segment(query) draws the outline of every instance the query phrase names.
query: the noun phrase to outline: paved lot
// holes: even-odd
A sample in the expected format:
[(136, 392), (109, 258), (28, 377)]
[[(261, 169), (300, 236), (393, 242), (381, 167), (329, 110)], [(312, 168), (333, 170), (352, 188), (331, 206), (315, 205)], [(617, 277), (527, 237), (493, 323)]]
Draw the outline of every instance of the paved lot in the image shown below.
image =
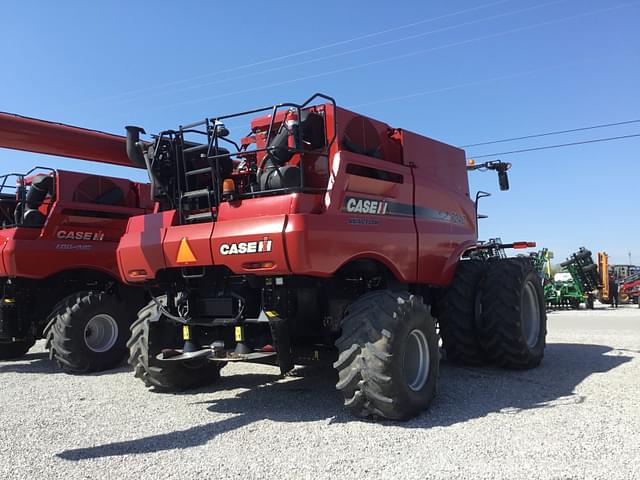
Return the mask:
[(215, 387), (179, 395), (150, 394), (127, 368), (85, 377), (60, 374), (48, 363), (41, 341), (21, 362), (0, 362), (0, 478), (108, 478), (392, 478), (528, 478), (588, 478), (627, 479), (640, 478), (640, 309), (631, 306), (616, 311), (602, 307), (595, 311), (561, 312), (549, 314), (549, 343), (542, 366), (534, 371), (516, 372), (488, 368), (466, 369), (442, 366), (439, 395), (430, 411), (407, 423), (378, 423), (354, 420), (342, 411), (331, 373), (308, 370), (301, 376), (280, 381), (274, 368), (251, 365), (231, 365), (223, 370), (223, 380)]

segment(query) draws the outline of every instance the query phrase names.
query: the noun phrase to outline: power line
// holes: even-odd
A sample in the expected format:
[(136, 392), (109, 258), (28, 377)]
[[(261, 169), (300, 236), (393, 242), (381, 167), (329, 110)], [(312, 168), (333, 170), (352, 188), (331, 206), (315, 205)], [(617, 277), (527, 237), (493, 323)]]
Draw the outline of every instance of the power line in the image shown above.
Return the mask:
[(595, 139), (583, 141), (560, 144), (543, 146), (524, 149), (502, 152), (498, 152), (490, 154), (476, 155), (469, 155), (468, 158), (476, 159), (481, 158), (501, 156), (520, 153), (557, 148), (573, 146), (587, 144), (612, 141), (640, 137), (640, 133), (628, 135)]
[(603, 58), (612, 59), (612, 54), (605, 57), (593, 57), (572, 62), (564, 62), (534, 69), (496, 76), (474, 81), (441, 87), (429, 90), (421, 91), (394, 97), (389, 97), (373, 101), (350, 105), (345, 108), (353, 109), (408, 99), (470, 87), (498, 81), (516, 78), (557, 69), (586, 64)]
[(461, 146), (460, 148), (464, 148), (509, 142), (513, 141), (536, 138), (555, 135), (589, 130), (608, 127), (624, 125), (636, 123), (640, 123), (640, 118), (635, 120), (631, 120), (612, 123), (602, 124), (590, 126), (571, 129), (536, 134), (497, 140), (471, 144)]
[(409, 28), (468, 13), (488, 8), (513, 1), (514, 0), (499, 0), (493, 2), (417, 21), (347, 39), (271, 58), (244, 64), (222, 70), (220, 70), (157, 85), (150, 87), (146, 87), (102, 98), (100, 100), (105, 101), (112, 100), (153, 90), (166, 88), (200, 79), (275, 62), (339, 46)]
[(470, 39), (396, 55), (378, 60), (371, 61), (315, 74), (295, 78), (273, 83), (211, 96), (188, 100), (160, 106), (156, 109), (160, 110), (173, 107), (197, 103), (252, 92), (302, 81), (354, 70), (368, 66), (376, 65), (421, 54), (490, 39), (496, 38), (510, 34), (558, 23), (578, 18), (584, 17), (622, 8), (640, 3), (639, 0), (627, 3), (586, 12), (528, 25)]
[[(507, 12), (501, 13), (423, 32), (418, 33), (403, 37), (370, 44), (360, 47), (348, 50), (297, 62), (246, 73), (239, 75), (177, 88), (170, 91), (153, 93), (144, 97), (147, 98), (167, 95), (169, 93), (174, 93), (212, 86), (261, 75), (300, 66), (340, 57), (376, 48), (432, 35), (497, 19), (566, 2), (571, 0), (555, 0), (543, 3)], [(139, 100), (139, 98), (122, 99), (119, 103), (129, 103)]]

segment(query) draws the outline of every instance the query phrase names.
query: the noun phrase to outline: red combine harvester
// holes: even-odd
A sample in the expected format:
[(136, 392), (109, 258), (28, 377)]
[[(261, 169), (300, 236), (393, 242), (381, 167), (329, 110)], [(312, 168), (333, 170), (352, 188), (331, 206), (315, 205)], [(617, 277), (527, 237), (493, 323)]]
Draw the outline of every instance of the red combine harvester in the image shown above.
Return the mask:
[[(467, 169), (491, 169), (499, 173), (501, 189), (508, 189), (507, 164), (497, 161), (467, 167), (464, 151), (337, 107), (332, 98), (317, 93), (302, 105), (290, 103), (205, 120), (160, 133), (151, 143), (139, 140), (140, 128), (127, 126), (130, 161), (147, 167), (158, 209), (155, 213), (131, 218), (117, 252), (121, 275), (130, 285), (144, 284), (163, 295), (154, 296), (132, 327), (129, 361), (144, 384), (162, 390), (181, 389), (213, 382), (226, 362), (249, 361), (277, 364), (284, 375), (296, 365), (332, 358), (346, 406), (354, 415), (407, 419), (427, 408), (435, 394), (440, 360), (438, 326), (450, 361), (471, 364), (492, 363), (511, 368), (530, 368), (540, 364), (545, 346), (546, 316), (541, 281), (528, 258), (501, 258), (504, 246), (525, 247), (535, 244), (523, 242), (507, 245), (477, 242), (477, 204), (470, 198)], [(250, 116), (248, 135), (234, 137), (224, 123)]]
[[(116, 247), (130, 217), (150, 212), (153, 208), (148, 185), (117, 178), (36, 167), (25, 173), (11, 173), (0, 176), (0, 283), (2, 290), (0, 305), (0, 359), (12, 359), (24, 355), (37, 339), (46, 337), (51, 356), (66, 370), (76, 372), (96, 371), (110, 368), (121, 362), (125, 355), (129, 329), (138, 308), (146, 303), (143, 289), (126, 286), (119, 279), (116, 257)], [(0, 112), (0, 147), (131, 166), (126, 154), (124, 137)]]
[(625, 278), (620, 285), (619, 294), (620, 301), (630, 302), (637, 303), (640, 308), (640, 273), (636, 273)]

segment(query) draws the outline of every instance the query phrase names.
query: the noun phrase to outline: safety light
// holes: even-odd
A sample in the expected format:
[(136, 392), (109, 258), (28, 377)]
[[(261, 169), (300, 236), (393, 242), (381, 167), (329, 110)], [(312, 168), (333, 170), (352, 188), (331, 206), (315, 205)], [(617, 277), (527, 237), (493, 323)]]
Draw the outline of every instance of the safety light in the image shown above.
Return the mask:
[(467, 166), (471, 167), (475, 165), (475, 160), (471, 159), (468, 159), (467, 162)]
[(236, 200), (237, 196), (236, 188), (234, 180), (229, 178), (223, 180), (222, 196), (224, 200), (231, 201)]
[(135, 278), (146, 277), (147, 275), (147, 271), (143, 269), (138, 269), (136, 270), (129, 270), (129, 275), (131, 278)]
[(214, 125), (215, 130), (216, 132), (216, 136), (224, 138), (228, 136), (230, 132), (223, 122), (219, 120), (215, 120)]
[(512, 248), (517, 249), (523, 249), (536, 247), (536, 242), (514, 242)]
[(273, 268), (275, 265), (275, 263), (271, 261), (266, 261), (262, 262), (253, 262), (241, 264), (243, 268), (248, 270), (267, 269)]

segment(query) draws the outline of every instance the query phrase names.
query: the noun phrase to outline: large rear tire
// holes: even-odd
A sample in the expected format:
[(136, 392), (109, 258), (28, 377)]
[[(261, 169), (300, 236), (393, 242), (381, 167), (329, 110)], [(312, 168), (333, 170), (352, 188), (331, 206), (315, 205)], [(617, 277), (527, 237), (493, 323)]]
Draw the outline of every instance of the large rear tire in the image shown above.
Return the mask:
[(339, 376), (336, 388), (343, 393), (345, 406), (350, 412), (359, 417), (375, 416), (395, 420), (406, 420), (417, 415), (428, 407), (435, 396), (439, 371), (438, 337), (433, 320), (421, 298), (405, 292), (393, 292), (388, 289), (366, 293), (350, 305), (342, 322), (342, 333), (336, 344), (339, 350), (339, 358), (334, 364)]
[(479, 338), (478, 327), (481, 311), (481, 289), (486, 270), (485, 262), (478, 260), (461, 260), (458, 265), (454, 279), (442, 297), (438, 301), (436, 310), (444, 349), (446, 353), (446, 358), (453, 363), (464, 365), (479, 366), (487, 363), (486, 355), (482, 349)]
[[(204, 359), (195, 359), (188, 362), (163, 362), (156, 359), (161, 350), (173, 345), (161, 345), (152, 341), (152, 328), (159, 328), (162, 314), (156, 302), (152, 301), (138, 313), (138, 318), (131, 326), (131, 336), (127, 344), (129, 351), (128, 363), (134, 368), (134, 376), (142, 380), (147, 387), (152, 387), (158, 391), (177, 391), (205, 386), (214, 382), (220, 378), (220, 371), (222, 364)], [(180, 339), (178, 326), (175, 326), (175, 339)], [(159, 301), (165, 305), (166, 297), (160, 297)], [(157, 321), (159, 326), (154, 325)]]
[(536, 367), (543, 358), (546, 339), (546, 312), (543, 291), (539, 276), (528, 259), (518, 258), (509, 258), (489, 262), (483, 298), (483, 306), (480, 337), (485, 351), (491, 360), (498, 365), (508, 368), (525, 369)]
[(0, 360), (8, 360), (17, 359), (25, 355), (29, 350), (35, 343), (35, 339), (24, 339), (26, 340), (21, 340), (9, 342), (0, 342)]
[(101, 371), (113, 368), (122, 363), (126, 355), (126, 342), (129, 336), (129, 326), (133, 319), (133, 313), (129, 311), (124, 303), (115, 296), (104, 292), (90, 291), (83, 291), (71, 294), (57, 304), (45, 333), (50, 356), (64, 370), (71, 373), (80, 373)]

